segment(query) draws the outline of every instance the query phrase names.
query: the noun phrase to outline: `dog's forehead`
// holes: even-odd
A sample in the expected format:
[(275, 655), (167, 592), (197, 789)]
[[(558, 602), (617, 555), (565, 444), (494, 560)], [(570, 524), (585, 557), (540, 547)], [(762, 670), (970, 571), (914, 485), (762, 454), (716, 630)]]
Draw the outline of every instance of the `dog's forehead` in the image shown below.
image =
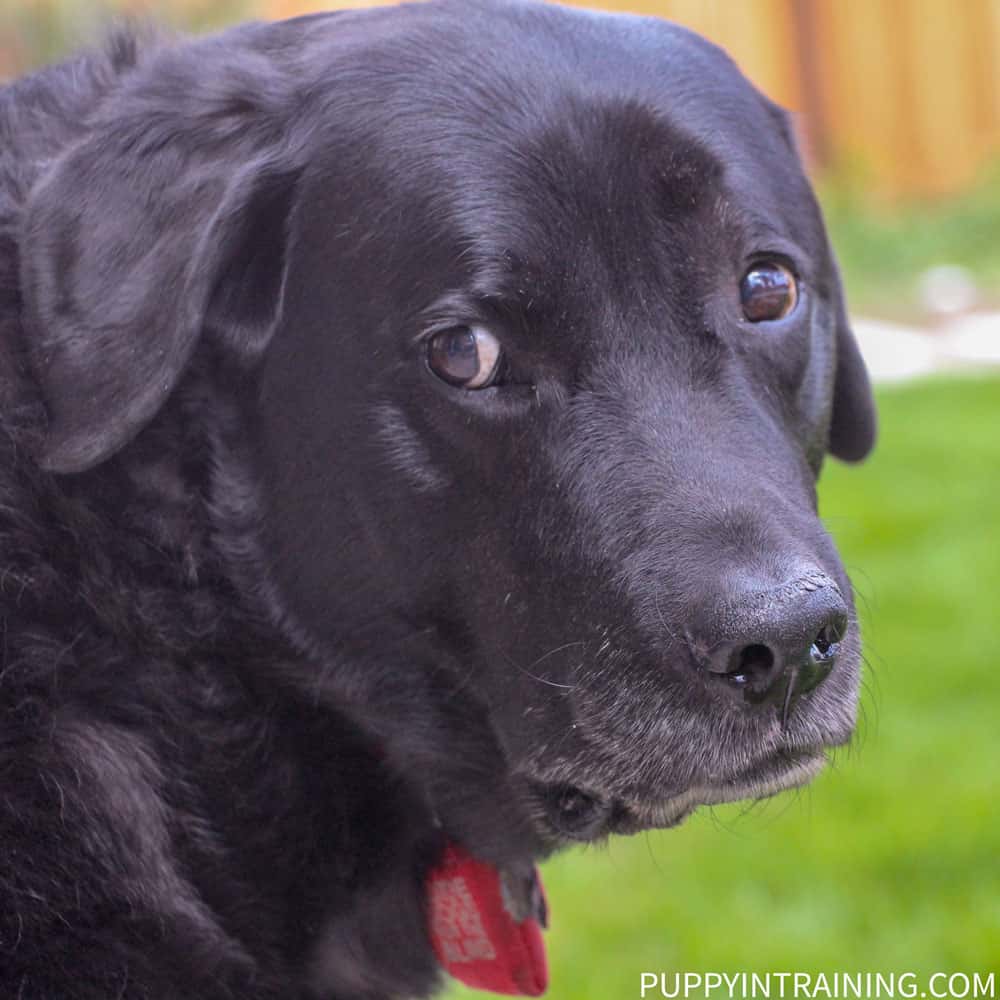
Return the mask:
[(569, 289), (585, 290), (583, 297), (593, 308), (602, 297), (628, 299), (642, 280), (662, 273), (690, 241), (699, 224), (716, 212), (724, 196), (725, 164), (640, 102), (593, 99), (567, 102), (557, 118), (543, 118), (492, 156), (482, 172), (463, 170), (439, 193), (438, 214), (449, 223), (447, 234), (475, 275), (475, 289), (490, 297), (540, 304), (564, 299)]
[[(398, 226), (423, 253), (460, 258), (487, 289), (502, 283), (534, 298), (530, 275), (575, 271), (577, 281), (606, 281), (608, 269), (662, 271), (666, 255), (681, 253), (702, 224), (724, 214), (733, 228), (744, 218), (818, 247), (824, 238), (782, 113), (758, 93), (722, 51), (691, 32), (655, 18), (600, 14), (541, 4), (481, 2), (457, 4), (433, 1), (366, 15), (327, 78), (334, 132), (329, 144), (332, 182), (351, 190), (351, 205), (391, 205)], [(368, 221), (351, 228), (371, 234), (380, 230)], [(586, 273), (600, 258), (608, 267)], [(397, 246), (399, 231), (384, 235)], [(352, 174), (342, 180), (346, 162)]]
[(657, 18), (599, 12), (514, 0), (434, 0), (365, 12), (349, 25), (334, 19), (323, 33), (312, 28), (303, 39), (311, 91), (326, 92), (333, 119), (351, 118), (352, 139), (363, 140), (365, 131), (375, 132), (404, 164), (408, 153), (418, 157), (418, 166), (443, 161), (487, 171), (519, 156), (522, 167), (543, 166), (547, 151), (536, 141), (540, 133), (560, 131), (587, 156), (586, 143), (615, 138), (641, 153), (644, 145), (662, 149), (685, 171), (683, 145), (700, 147), (701, 167), (707, 157), (725, 165), (734, 180), (750, 184), (769, 171), (783, 172), (794, 159), (783, 114), (751, 85), (724, 51), (689, 30)]

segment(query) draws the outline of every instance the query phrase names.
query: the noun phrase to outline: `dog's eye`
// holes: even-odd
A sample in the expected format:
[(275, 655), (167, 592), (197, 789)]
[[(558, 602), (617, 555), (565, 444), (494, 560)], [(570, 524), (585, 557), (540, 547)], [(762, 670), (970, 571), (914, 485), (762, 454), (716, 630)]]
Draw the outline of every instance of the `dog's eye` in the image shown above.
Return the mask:
[(428, 365), (437, 376), (452, 385), (468, 389), (478, 389), (487, 387), (494, 381), (500, 368), (501, 346), (497, 338), (486, 329), (476, 326), (457, 326), (437, 333), (430, 340), (428, 346)]
[(794, 309), (798, 299), (798, 291), (795, 277), (788, 268), (774, 261), (755, 263), (743, 277), (740, 287), (740, 295), (744, 316), (752, 323), (777, 320), (785, 317)]

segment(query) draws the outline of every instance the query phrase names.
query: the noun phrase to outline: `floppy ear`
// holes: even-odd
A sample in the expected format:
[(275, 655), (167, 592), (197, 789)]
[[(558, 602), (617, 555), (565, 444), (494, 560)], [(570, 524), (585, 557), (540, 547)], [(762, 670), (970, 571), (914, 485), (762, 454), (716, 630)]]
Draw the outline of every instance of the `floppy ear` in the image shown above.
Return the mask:
[(862, 461), (871, 451), (876, 440), (877, 420), (874, 399), (866, 367), (850, 325), (846, 310), (844, 297), (838, 274), (835, 287), (836, 363), (829, 442), (829, 450), (835, 457), (848, 462)]
[[(265, 143), (248, 139), (254, 124), (225, 119), (214, 106), (213, 132), (182, 110), (153, 106), (147, 95), (145, 103), (98, 127), (53, 165), (32, 192), (26, 207), (22, 244), (22, 292), (31, 363), (48, 411), (49, 427), (38, 461), (58, 474), (83, 471), (103, 461), (134, 437), (167, 401), (206, 326), (247, 358), (261, 352), (279, 319), (284, 281), (288, 222), (296, 187), (296, 170), (281, 164)], [(239, 112), (248, 115), (246, 100)]]

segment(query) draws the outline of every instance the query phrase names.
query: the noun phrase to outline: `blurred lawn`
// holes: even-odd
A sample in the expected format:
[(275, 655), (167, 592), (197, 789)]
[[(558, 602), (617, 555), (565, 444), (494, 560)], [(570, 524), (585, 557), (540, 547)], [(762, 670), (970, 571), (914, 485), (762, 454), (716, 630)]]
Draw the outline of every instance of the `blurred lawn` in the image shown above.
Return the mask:
[[(1000, 971), (1000, 434), (1000, 382), (955, 379), (884, 389), (879, 393), (883, 435), (875, 458), (859, 469), (830, 464), (823, 474), (821, 509), (858, 587), (869, 664), (860, 737), (810, 789), (745, 810), (735, 805), (695, 817), (679, 830), (613, 841), (606, 848), (569, 852), (543, 869), (553, 920), (548, 938), (552, 975), (549, 1000), (608, 1000), (637, 997), (640, 971), (967, 971)], [(452, 998), (477, 996), (456, 988)]]
[(969, 190), (955, 196), (937, 200), (889, 203), (866, 194), (863, 184), (848, 171), (830, 175), (819, 184), (819, 194), (831, 238), (841, 264), (848, 298), (853, 310), (894, 318), (919, 320), (926, 309), (920, 287), (921, 276), (932, 266), (946, 265), (962, 267), (976, 283), (986, 304), (1000, 305), (1000, 163), (993, 164)]

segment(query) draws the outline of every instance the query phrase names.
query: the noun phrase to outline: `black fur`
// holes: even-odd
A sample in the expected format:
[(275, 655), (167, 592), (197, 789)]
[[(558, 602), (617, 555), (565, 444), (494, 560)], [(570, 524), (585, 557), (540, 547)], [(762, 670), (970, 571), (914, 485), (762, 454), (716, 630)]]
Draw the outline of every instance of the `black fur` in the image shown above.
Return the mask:
[[(875, 427), (867, 381), (847, 324), (834, 263), (781, 113), (750, 88), (719, 50), (666, 23), (521, 3), (435, 3), (247, 26), (198, 42), (119, 33), (108, 45), (0, 89), (0, 995), (32, 1000), (328, 997), (349, 1000), (428, 995), (440, 980), (425, 929), (423, 878), (447, 836), (500, 867), (521, 866), (569, 841), (676, 822), (696, 804), (773, 791), (851, 733), (859, 661), (856, 627), (845, 637), (833, 676), (785, 714), (733, 699), (698, 666), (699, 649), (743, 635), (762, 602), (747, 595), (850, 594), (848, 579), (816, 515), (814, 485), (825, 449), (852, 460), (869, 451)], [(472, 322), (499, 332), (507, 352), (503, 384), (474, 393), (438, 381), (424, 363), (427, 331)], [(740, 320), (737, 287), (746, 262), (767, 251), (792, 262), (803, 296), (793, 316), (759, 329)]]

